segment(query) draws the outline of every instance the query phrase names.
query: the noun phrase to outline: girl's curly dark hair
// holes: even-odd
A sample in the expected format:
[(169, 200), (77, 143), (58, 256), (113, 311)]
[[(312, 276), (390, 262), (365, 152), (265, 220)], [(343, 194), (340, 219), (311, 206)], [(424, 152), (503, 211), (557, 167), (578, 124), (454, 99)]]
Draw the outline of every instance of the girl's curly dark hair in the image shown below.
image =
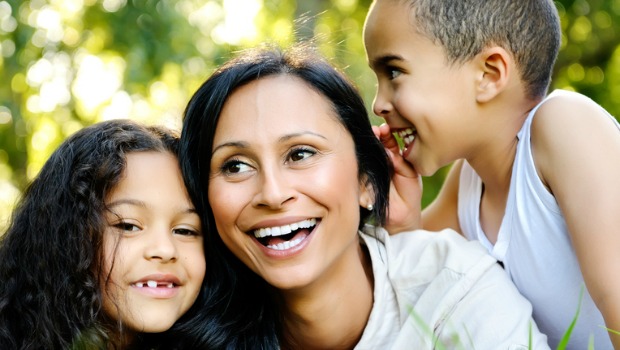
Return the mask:
[(44, 349), (103, 348), (110, 347), (111, 335), (120, 331), (118, 323), (106, 321), (102, 308), (102, 290), (99, 280), (109, 271), (102, 271), (102, 234), (106, 225), (104, 198), (118, 182), (125, 168), (127, 153), (150, 151), (177, 153), (178, 136), (164, 128), (144, 126), (128, 120), (115, 120), (98, 123), (80, 130), (65, 141), (50, 157), (38, 175), (25, 191), (14, 211), (10, 225), (0, 240), (0, 349)]

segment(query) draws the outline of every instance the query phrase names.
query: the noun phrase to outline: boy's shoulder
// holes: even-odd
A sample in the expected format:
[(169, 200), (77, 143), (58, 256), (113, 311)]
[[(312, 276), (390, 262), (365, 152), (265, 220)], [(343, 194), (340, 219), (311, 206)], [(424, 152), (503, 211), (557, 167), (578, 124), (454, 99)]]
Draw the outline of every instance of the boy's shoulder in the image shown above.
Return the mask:
[(541, 102), (539, 107), (536, 112), (536, 117), (554, 115), (580, 115), (584, 112), (594, 112), (608, 114), (599, 104), (587, 96), (577, 92), (565, 90), (554, 90)]
[[(550, 138), (559, 137), (558, 132), (562, 130), (566, 131), (575, 130), (582, 132), (586, 131), (593, 127), (599, 126), (603, 128), (608, 127), (610, 121), (616, 123), (613, 116), (592, 99), (580, 93), (566, 90), (555, 90), (544, 99), (539, 105), (535, 112), (532, 122), (532, 136), (533, 140), (540, 140)], [(591, 131), (596, 132), (596, 129), (590, 129)]]

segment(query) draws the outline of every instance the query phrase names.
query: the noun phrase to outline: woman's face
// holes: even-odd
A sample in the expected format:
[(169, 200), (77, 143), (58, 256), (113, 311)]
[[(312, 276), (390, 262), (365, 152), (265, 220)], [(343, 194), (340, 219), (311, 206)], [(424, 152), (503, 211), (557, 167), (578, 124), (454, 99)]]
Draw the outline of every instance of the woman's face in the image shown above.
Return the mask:
[(165, 331), (191, 307), (198, 295), (205, 273), (205, 261), (200, 219), (196, 213), (184, 186), (176, 158), (169, 153), (153, 152), (135, 152), (127, 155), (126, 168), (120, 181), (106, 197), (108, 228), (104, 235), (105, 272), (111, 270), (108, 281), (104, 281), (104, 311), (116, 320), (121, 320), (130, 330), (149, 333)]
[(328, 100), (298, 78), (284, 75), (278, 75), (260, 79), (239, 88), (230, 96), (223, 107), (214, 137), (208, 195), (220, 236), (231, 251), (250, 268), (274, 287), (285, 290), (315, 286), (325, 277), (347, 271), (346, 265), (359, 261), (357, 229), (360, 221), (359, 207), (370, 204), (370, 193), (358, 178), (358, 169), (353, 140), (348, 132), (339, 121)]

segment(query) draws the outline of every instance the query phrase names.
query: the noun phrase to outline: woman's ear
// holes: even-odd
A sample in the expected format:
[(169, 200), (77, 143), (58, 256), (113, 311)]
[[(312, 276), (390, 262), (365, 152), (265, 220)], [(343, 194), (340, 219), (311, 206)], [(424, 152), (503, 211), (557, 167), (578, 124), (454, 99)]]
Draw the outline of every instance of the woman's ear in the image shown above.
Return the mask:
[(369, 181), (367, 176), (363, 176), (360, 180), (359, 199), (359, 205), (364, 208), (371, 210), (373, 210), (368, 207), (372, 208), (375, 204), (374, 202), (375, 200), (375, 195), (374, 190), (370, 181)]
[(479, 71), (479, 76), (476, 88), (476, 98), (477, 102), (482, 103), (490, 101), (502, 91), (506, 88), (513, 72), (514, 66), (514, 62), (511, 55), (504, 48), (497, 46), (484, 48), (475, 58)]

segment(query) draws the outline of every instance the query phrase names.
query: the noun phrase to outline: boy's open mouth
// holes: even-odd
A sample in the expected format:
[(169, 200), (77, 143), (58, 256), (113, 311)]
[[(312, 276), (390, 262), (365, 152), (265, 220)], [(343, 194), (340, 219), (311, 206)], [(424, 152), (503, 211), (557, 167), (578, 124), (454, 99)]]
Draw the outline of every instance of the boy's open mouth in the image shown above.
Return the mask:
[(396, 131), (395, 133), (400, 137), (403, 142), (404, 146), (404, 149), (406, 149), (412, 144), (415, 139), (417, 135), (417, 132), (415, 128), (404, 128), (406, 129), (401, 129)]

